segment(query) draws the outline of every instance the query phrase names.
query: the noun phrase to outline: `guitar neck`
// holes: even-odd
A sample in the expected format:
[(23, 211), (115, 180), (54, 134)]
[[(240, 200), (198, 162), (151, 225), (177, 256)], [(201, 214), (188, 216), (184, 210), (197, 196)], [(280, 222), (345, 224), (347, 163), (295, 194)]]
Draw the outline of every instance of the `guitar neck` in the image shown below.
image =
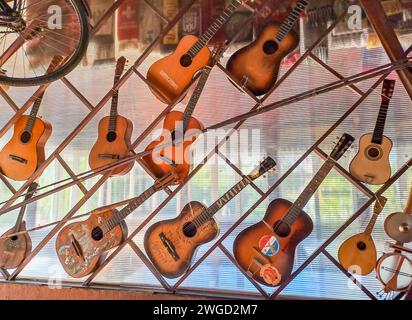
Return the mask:
[(35, 121), (38, 113), (44, 96), (44, 91), (35, 101), (32, 108), (29, 116), (29, 120), (26, 125), (25, 127), (25, 131), (31, 133), (34, 126)]
[(335, 165), (335, 160), (330, 158), (324, 163), (324, 164), (318, 172), (312, 179), (305, 189), (298, 198), (289, 210), (288, 214), (286, 216), (285, 220), (291, 224), (300, 214), (309, 201)]
[(290, 14), (288, 16), (283, 22), (280, 27), (279, 31), (276, 37), (277, 42), (281, 42), (293, 28), (299, 18), (301, 14), (305, 9), (308, 4), (307, 0), (298, 0), (297, 4)]
[(370, 235), (372, 234), (374, 228), (379, 215), (378, 213), (374, 212), (372, 217), (366, 228), (364, 233)]
[(410, 192), (408, 199), (407, 204), (404, 211), (407, 214), (412, 214), (412, 186)]
[(198, 226), (199, 226), (206, 222), (210, 219), (222, 208), (232, 199), (242, 191), (246, 187), (253, 181), (247, 176), (244, 178), (214, 203), (199, 216), (193, 223)]
[(182, 121), (183, 123), (183, 132), (185, 132), (187, 128), (188, 124), (189, 121), (193, 113), (202, 93), (204, 88), (206, 84), (211, 71), (211, 68), (208, 66), (206, 66), (201, 76), (194, 92), (193, 93), (185, 110)]
[(382, 100), (382, 101), (378, 117), (376, 122), (375, 129), (374, 129), (372, 142), (377, 144), (381, 144), (383, 139), (385, 126), (389, 107), (389, 100)]
[(241, 4), (241, 1), (237, 0), (233, 0), (231, 3), (214, 22), (207, 30), (198, 40), (189, 51), (188, 53), (193, 59), (210, 40), (222, 27), (229, 20), (236, 10)]
[[(116, 90), (113, 95), (112, 99), (110, 115), (109, 131), (114, 132), (116, 131), (116, 127), (118, 112), (118, 104), (119, 92), (120, 91)], [(114, 82), (114, 85), (116, 85), (120, 79), (120, 75), (116, 75)]]

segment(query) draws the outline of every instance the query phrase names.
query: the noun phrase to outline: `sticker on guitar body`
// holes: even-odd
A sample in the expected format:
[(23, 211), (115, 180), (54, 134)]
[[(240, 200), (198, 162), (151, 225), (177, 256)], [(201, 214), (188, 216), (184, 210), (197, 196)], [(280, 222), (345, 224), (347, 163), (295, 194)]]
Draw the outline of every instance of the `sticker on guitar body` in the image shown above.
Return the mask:
[(280, 245), (278, 241), (275, 236), (270, 235), (266, 235), (259, 240), (259, 248), (263, 254), (269, 257), (273, 257), (274, 256), (278, 253), (280, 249)]

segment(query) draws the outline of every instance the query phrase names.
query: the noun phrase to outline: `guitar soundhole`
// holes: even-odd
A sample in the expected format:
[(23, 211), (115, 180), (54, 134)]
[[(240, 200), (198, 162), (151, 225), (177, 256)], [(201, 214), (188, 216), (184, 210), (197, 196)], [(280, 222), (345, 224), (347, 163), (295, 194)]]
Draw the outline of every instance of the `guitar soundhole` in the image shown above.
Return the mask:
[(357, 248), (362, 251), (366, 250), (366, 246), (367, 247), (365, 243), (363, 242), (358, 242), (357, 244)]
[(28, 132), (26, 131), (22, 133), (20, 139), (21, 137), (21, 142), (24, 143), (25, 143), (29, 142), (31, 138), (31, 134)]
[(270, 55), (275, 53), (278, 49), (278, 45), (276, 41), (270, 40), (268, 41), (266, 41), (263, 46), (263, 50), (265, 53), (266, 54)]
[(107, 135), (107, 141), (110, 142), (114, 142), (116, 140), (117, 136), (116, 132), (111, 131), (111, 133), (110, 131)]
[(13, 236), (9, 238), (11, 239), (9, 240), (13, 241), (17, 241), (18, 240), (18, 236)]
[(371, 148), (368, 150), (368, 154), (370, 158), (378, 158), (380, 154), (379, 150), (375, 148)]
[(101, 228), (97, 227), (95, 227), (92, 231), (92, 236), (93, 240), (98, 241), (100, 241), (103, 237), (103, 232)]
[(290, 234), (291, 230), (290, 226), (284, 222), (283, 221), (279, 221), (275, 223), (274, 228), (274, 232), (280, 237), (286, 237)]
[(192, 63), (192, 59), (189, 54), (186, 54), (181, 57), (180, 62), (183, 67), (189, 67)]
[(191, 222), (187, 222), (183, 227), (183, 233), (186, 237), (191, 238), (195, 236), (197, 232), (197, 227)]

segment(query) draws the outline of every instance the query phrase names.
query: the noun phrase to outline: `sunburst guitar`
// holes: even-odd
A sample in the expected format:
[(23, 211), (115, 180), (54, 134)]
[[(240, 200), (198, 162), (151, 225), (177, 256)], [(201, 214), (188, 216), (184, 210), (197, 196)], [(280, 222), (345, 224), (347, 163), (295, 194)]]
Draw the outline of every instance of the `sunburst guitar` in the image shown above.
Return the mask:
[(379, 215), (382, 211), (387, 201), (386, 197), (380, 196), (376, 201), (373, 215), (365, 231), (351, 237), (344, 242), (342, 244), (339, 249), (338, 254), (339, 261), (343, 268), (349, 272), (360, 275), (368, 275), (375, 269), (377, 258), (377, 251), (372, 235), (373, 228)]
[(391, 139), (384, 135), (384, 130), (390, 101), (393, 95), (396, 81), (387, 79), (384, 82), (382, 92), (382, 101), (379, 113), (374, 132), (362, 136), (359, 142), (359, 149), (357, 154), (352, 161), (349, 168), (352, 175), (360, 181), (372, 185), (380, 185), (385, 183), (390, 179), (391, 175), (390, 155), (393, 145)]
[[(91, 150), (89, 156), (89, 166), (93, 171), (97, 171), (103, 167), (113, 164), (131, 154), (131, 137), (133, 129), (133, 123), (128, 119), (118, 114), (118, 91), (116, 91), (112, 98), (112, 102), (110, 116), (104, 117), (100, 122), (98, 128), (98, 138)], [(124, 165), (117, 167), (110, 171), (111, 176), (117, 175), (118, 176), (126, 174), (133, 168), (134, 160)], [(114, 85), (117, 84), (124, 70), (126, 62), (126, 58), (120, 57), (117, 62), (114, 80)]]
[(180, 41), (174, 53), (159, 60), (152, 65), (148, 71), (147, 76), (147, 80), (151, 83), (149, 87), (154, 95), (161, 101), (169, 104), (180, 96), (191, 82), (195, 74), (207, 65), (211, 57), (211, 53), (207, 45), (209, 41), (221, 28), (230, 18), (243, 1), (237, 0), (232, 0), (230, 4), (200, 38), (192, 35), (184, 36)]
[(299, 46), (299, 35), (292, 29), (302, 12), (307, 7), (307, 0), (300, 0), (287, 18), (281, 24), (275, 21), (267, 24), (254, 42), (234, 53), (229, 60), (227, 64), (227, 68), (232, 78), (236, 80), (238, 84), (246, 88), (257, 96), (267, 93), (273, 86), (276, 82), (283, 59), (292, 53)]

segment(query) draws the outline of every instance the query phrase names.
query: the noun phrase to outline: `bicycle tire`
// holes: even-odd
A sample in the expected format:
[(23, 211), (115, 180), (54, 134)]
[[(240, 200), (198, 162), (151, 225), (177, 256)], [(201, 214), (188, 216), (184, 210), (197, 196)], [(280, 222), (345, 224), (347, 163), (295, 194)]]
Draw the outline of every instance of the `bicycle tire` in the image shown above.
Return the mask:
[(37, 86), (49, 83), (61, 79), (77, 67), (84, 55), (88, 47), (90, 34), (89, 21), (88, 22), (89, 16), (82, 0), (70, 0), (74, 9), (75, 9), (81, 25), (81, 32), (79, 44), (75, 52), (69, 60), (62, 66), (50, 73), (39, 76), (28, 78), (16, 78), (0, 75), (0, 83), (12, 86), (19, 87)]

